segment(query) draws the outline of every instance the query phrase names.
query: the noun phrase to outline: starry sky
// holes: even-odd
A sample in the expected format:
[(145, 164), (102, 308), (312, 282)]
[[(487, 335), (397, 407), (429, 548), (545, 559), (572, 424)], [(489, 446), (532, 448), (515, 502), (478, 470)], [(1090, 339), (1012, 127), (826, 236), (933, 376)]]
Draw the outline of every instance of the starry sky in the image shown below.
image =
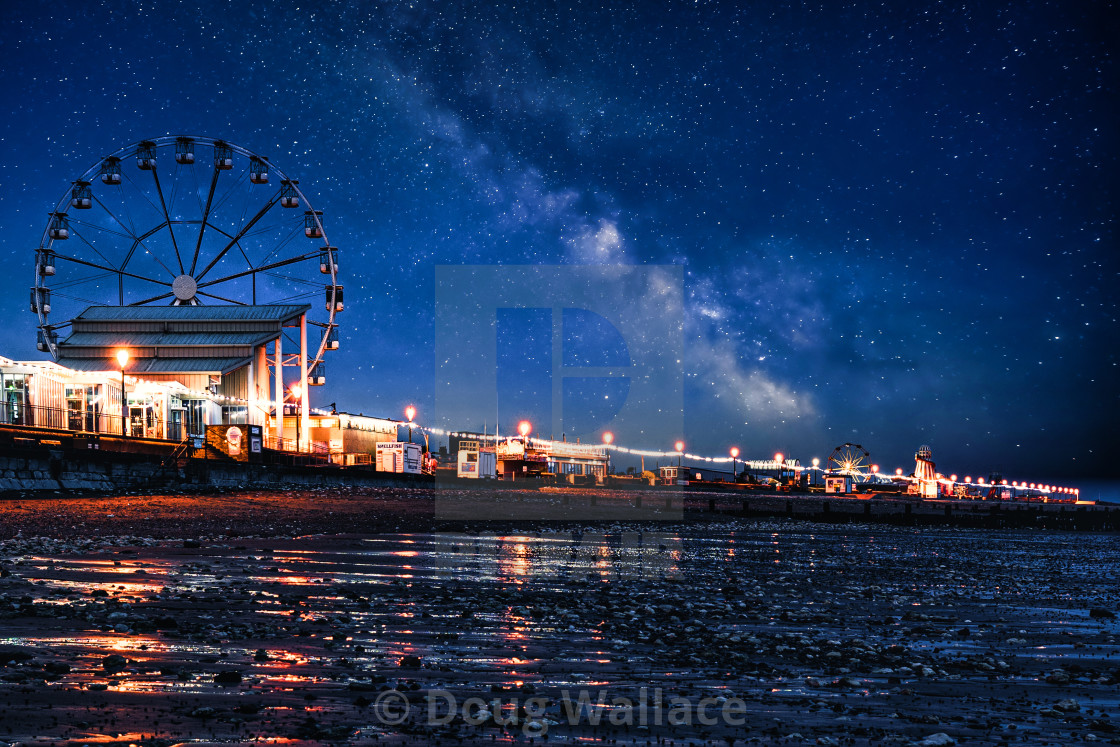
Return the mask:
[(683, 275), (683, 427), (638, 435), (619, 432), (620, 444), (661, 450), (681, 436), (697, 454), (724, 455), (733, 443), (754, 459), (782, 451), (807, 461), (846, 441), (862, 443), (883, 466), (912, 468), (914, 450), (928, 442), (941, 470), (1029, 479), (1115, 476), (1120, 375), (1115, 194), (1117, 166), (1117, 15), (1111, 2), (839, 3), (635, 2), (623, 3), (296, 2), (69, 2), (8, 4), (0, 34), (4, 95), (0, 120), (0, 283), (9, 313), (0, 335), (0, 355), (35, 359), (35, 317), (25, 307), (38, 244), (49, 212), (79, 174), (119, 147), (152, 136), (195, 134), (226, 139), (267, 157), (300, 182), (341, 249), (347, 308), (330, 380), (315, 396), (349, 411), (397, 416), (412, 401), (423, 416), (433, 408), (435, 267), (445, 265), (675, 265)]

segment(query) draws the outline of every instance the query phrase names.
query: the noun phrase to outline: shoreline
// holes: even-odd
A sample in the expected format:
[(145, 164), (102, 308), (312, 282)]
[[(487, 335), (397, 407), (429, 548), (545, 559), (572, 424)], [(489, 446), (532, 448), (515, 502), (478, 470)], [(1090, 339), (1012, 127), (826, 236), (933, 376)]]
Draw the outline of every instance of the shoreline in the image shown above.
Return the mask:
[(121, 495), (44, 494), (0, 498), (0, 539), (21, 535), (65, 537), (106, 533), (185, 538), (203, 533), (224, 536), (283, 536), (336, 533), (341, 526), (350, 532), (373, 533), (412, 527), (419, 531), (444, 526), (560, 526), (599, 522), (706, 523), (733, 520), (809, 521), (824, 525), (882, 524), (915, 527), (949, 526), (961, 528), (1101, 532), (1120, 532), (1120, 506), (1069, 506), (1050, 504), (1013, 504), (964, 501), (916, 501), (794, 494), (774, 495), (600, 489), (496, 486), (487, 489), (332, 486), (315, 488), (295, 487), (283, 490), (190, 488), (175, 492), (132, 491)]

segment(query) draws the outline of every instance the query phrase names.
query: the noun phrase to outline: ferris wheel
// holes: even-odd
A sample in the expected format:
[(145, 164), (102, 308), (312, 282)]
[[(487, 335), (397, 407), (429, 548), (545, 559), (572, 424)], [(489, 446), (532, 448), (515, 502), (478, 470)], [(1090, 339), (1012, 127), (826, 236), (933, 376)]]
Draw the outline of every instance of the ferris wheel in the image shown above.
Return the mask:
[(261, 305), (302, 303), (325, 294), (325, 304), (312, 303), (306, 322), (322, 330), (317, 349), (309, 339), (308, 370), (316, 372), (308, 383), (322, 383), (324, 352), (338, 348), (337, 313), (343, 310), (343, 288), (338, 282), (338, 251), (327, 239), (320, 211), (314, 209), (297, 183), (266, 158), (226, 141), (202, 137), (166, 136), (125, 146), (83, 172), (55, 205), (37, 249), (30, 307), (38, 318), (38, 348), (58, 359), (58, 334), (88, 306), (211, 305)]
[(832, 474), (848, 475), (859, 481), (865, 481), (871, 473), (871, 468), (869, 452), (860, 445), (848, 442), (835, 448), (828, 460), (829, 470)]

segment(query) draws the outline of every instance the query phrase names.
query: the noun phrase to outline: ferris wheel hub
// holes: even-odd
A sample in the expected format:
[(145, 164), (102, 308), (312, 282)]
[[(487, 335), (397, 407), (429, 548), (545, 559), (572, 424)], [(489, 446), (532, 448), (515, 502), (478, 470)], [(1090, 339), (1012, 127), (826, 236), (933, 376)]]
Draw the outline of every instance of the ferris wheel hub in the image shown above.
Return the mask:
[(172, 283), (172, 288), (176, 301), (181, 302), (189, 302), (195, 298), (197, 290), (197, 281), (190, 275), (184, 274), (175, 278)]

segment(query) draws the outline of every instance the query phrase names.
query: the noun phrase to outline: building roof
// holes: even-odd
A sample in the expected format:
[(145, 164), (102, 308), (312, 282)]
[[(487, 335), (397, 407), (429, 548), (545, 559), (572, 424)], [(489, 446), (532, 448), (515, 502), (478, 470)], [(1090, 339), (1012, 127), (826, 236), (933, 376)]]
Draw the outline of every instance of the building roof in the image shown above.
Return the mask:
[(263, 344), (275, 338), (276, 333), (248, 332), (193, 332), (189, 333), (173, 332), (74, 332), (63, 341), (66, 348), (83, 347), (135, 347), (234, 346), (243, 347)]
[[(239, 357), (212, 357), (200, 358), (189, 357), (185, 358), (133, 358), (126, 367), (126, 375), (139, 376), (146, 374), (179, 374), (186, 373), (222, 375), (249, 364), (251, 358)], [(65, 358), (65, 366), (75, 371), (92, 372), (119, 372), (120, 367), (115, 358)]]
[(91, 306), (78, 315), (74, 320), (105, 321), (187, 321), (192, 322), (215, 321), (264, 321), (287, 322), (310, 310), (310, 304), (288, 304), (284, 305), (216, 305), (179, 306)]

